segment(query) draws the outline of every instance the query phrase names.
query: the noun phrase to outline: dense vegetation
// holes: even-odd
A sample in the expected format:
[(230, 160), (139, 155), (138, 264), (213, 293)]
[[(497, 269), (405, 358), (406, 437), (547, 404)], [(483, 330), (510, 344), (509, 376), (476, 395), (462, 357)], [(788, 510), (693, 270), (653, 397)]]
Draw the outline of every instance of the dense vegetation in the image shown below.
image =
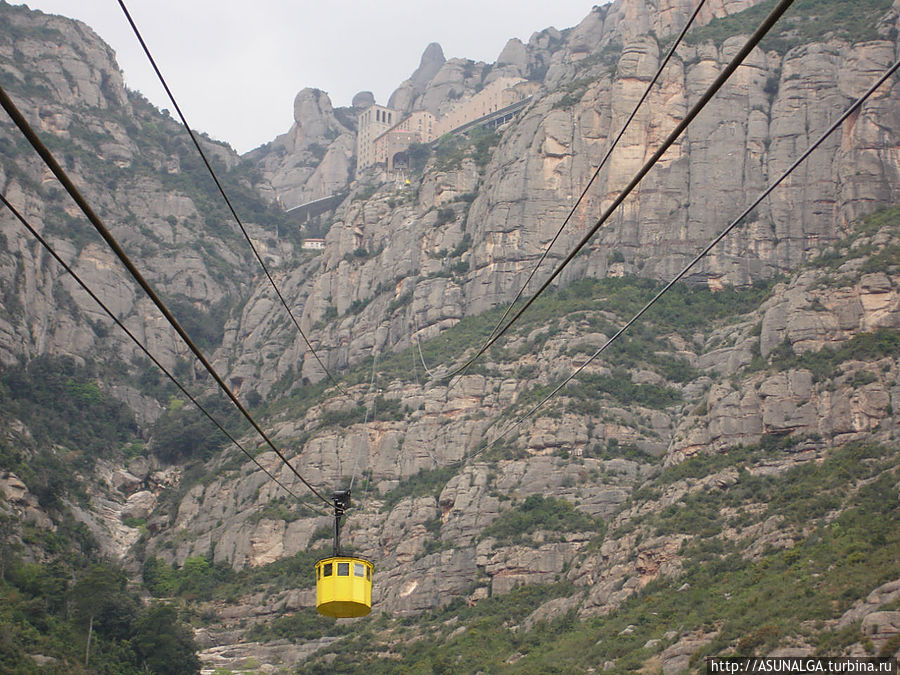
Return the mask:
[(602, 529), (594, 519), (574, 509), (569, 501), (538, 495), (529, 495), (522, 503), (511, 509), (504, 512), (486, 528), (482, 531), (482, 538), (494, 537), (499, 545), (520, 544), (528, 544), (533, 541), (532, 537), (536, 531), (543, 531), (542, 541), (562, 540), (562, 535), (569, 532), (595, 532)]
[(151, 556), (144, 561), (142, 577), (147, 590), (155, 597), (177, 597), (188, 600), (226, 600), (232, 602), (243, 595), (263, 589), (308, 588), (315, 584), (311, 572), (316, 561), (329, 554), (330, 549), (322, 546), (321, 540), (316, 547), (259, 567), (250, 567), (237, 571), (227, 563), (213, 563), (205, 556), (195, 556), (186, 559), (180, 569)]
[[(28, 420), (33, 428), (35, 442), (40, 445), (61, 444), (85, 458), (108, 455), (122, 443), (132, 439), (138, 430), (132, 414), (126, 405), (104, 393), (98, 384), (103, 374), (97, 364), (89, 363), (82, 365), (67, 357), (37, 356), (24, 366), (16, 365), (0, 371), (0, 406), (7, 421), (13, 418)], [(91, 423), (85, 424), (85, 417), (90, 418)]]
[[(86, 556), (73, 547), (58, 551), (50, 564), (26, 563), (11, 555), (0, 579), (0, 671), (8, 673), (93, 673), (113, 675), (127, 675), (150, 671), (162, 675), (183, 675), (200, 671), (192, 632), (179, 618), (177, 608), (164, 603), (142, 604), (138, 595), (127, 587), (127, 577), (124, 571), (107, 563), (90, 562)], [(0, 546), (9, 545), (5, 537)], [(63, 530), (58, 535), (68, 537)]]
[[(11, 430), (0, 441), (0, 467), (17, 475), (37, 497), (44, 508), (56, 509), (68, 492), (83, 497), (81, 486), (72, 479), (75, 471), (89, 471), (98, 457), (109, 457), (137, 438), (137, 425), (131, 412), (124, 404), (103, 392), (98, 383), (109, 373), (92, 363), (80, 365), (70, 358), (39, 356), (23, 366), (18, 365), (0, 370), (0, 420), (5, 428)], [(28, 421), (28, 434), (20, 434), (13, 431), (23, 421)]]
[[(883, 16), (892, 7), (892, 0), (858, 0), (850, 4), (844, 0), (796, 0), (779, 22), (763, 40), (760, 47), (767, 51), (773, 50), (783, 53), (799, 44), (831, 38), (860, 42), (878, 39), (877, 22), (872, 18)], [(726, 17), (714, 19), (707, 24), (689, 32), (685, 40), (690, 44), (705, 41), (719, 43), (734, 35), (752, 33), (777, 4), (777, 0), (767, 0), (743, 11)]]
[[(167, 463), (208, 460), (213, 454), (230, 444), (229, 438), (211, 422), (207, 416), (194, 405), (173, 397), (170, 401), (167, 410), (159, 417), (150, 430), (151, 448), (155, 455)], [(249, 423), (224, 395), (215, 395), (204, 398), (201, 402), (204, 408), (211, 414), (234, 436), (249, 428)]]

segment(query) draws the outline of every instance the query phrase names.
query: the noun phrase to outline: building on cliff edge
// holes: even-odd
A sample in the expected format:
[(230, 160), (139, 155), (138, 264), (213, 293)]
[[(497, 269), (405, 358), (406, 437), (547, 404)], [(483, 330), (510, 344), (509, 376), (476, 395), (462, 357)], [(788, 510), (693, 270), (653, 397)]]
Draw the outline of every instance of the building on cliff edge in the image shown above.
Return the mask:
[(357, 151), (357, 175), (368, 167), (381, 165), (390, 173), (395, 171), (395, 166), (412, 143), (431, 143), (443, 135), (470, 128), (482, 120), (504, 120), (503, 113), (507, 111), (512, 114), (522, 108), (538, 85), (519, 78), (504, 77), (496, 79), (472, 96), (454, 105), (448, 113), (440, 118), (425, 109), (405, 114), (400, 111), (375, 104), (368, 107), (360, 113), (358, 120)]

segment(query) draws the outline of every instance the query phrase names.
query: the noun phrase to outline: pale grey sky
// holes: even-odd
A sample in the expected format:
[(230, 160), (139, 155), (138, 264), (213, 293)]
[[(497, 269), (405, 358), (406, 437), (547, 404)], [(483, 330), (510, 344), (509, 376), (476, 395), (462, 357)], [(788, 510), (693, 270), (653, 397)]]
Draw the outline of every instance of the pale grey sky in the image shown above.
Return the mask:
[[(589, 13), (596, 0), (443, 0), (388, 0), (384, 2), (353, 2), (346, 0), (258, 0), (251, 2), (215, 0), (124, 0), (191, 125), (245, 152), (290, 129), (294, 95), (306, 86), (327, 91), (334, 106), (349, 106), (354, 93), (370, 89), (379, 103), (385, 104), (392, 91), (414, 71), (427, 44), (439, 42), (447, 58), (460, 57), (493, 63), (510, 37), (517, 37), (526, 43), (532, 33), (553, 25), (560, 30), (576, 25)], [(92, 27), (116, 52), (128, 86), (139, 91), (160, 108), (171, 107), (133, 35), (116, 0), (29, 0), (26, 4), (33, 9), (80, 19)]]

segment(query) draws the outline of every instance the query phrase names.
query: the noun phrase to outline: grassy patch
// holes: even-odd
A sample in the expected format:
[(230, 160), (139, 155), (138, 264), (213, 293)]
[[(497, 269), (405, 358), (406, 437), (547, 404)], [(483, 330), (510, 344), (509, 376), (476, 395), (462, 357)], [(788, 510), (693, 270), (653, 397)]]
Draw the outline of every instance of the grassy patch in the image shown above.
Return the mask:
[[(799, 45), (834, 38), (843, 39), (853, 43), (879, 39), (876, 29), (877, 19), (889, 11), (892, 5), (891, 0), (859, 0), (851, 4), (844, 0), (797, 0), (760, 44), (765, 51), (774, 50), (782, 54)], [(776, 0), (767, 0), (746, 10), (726, 17), (714, 19), (706, 25), (689, 32), (685, 39), (689, 45), (709, 41), (720, 44), (728, 37), (751, 34), (776, 5)]]
[(288, 640), (295, 643), (306, 640), (312, 640), (328, 635), (333, 636), (346, 634), (359, 630), (359, 622), (339, 624), (336, 619), (319, 615), (314, 608), (305, 608), (295, 613), (280, 616), (266, 623), (255, 623), (244, 636), (244, 640), (265, 642), (275, 640)]
[(609, 375), (582, 373), (565, 389), (566, 395), (583, 403), (588, 402), (594, 403), (597, 409), (594, 413), (599, 413), (602, 409), (597, 400), (598, 394), (604, 394), (624, 405), (635, 405), (658, 409), (662, 409), (681, 402), (682, 397), (679, 391), (670, 387), (652, 384), (635, 384), (625, 370), (618, 370)]
[(449, 480), (459, 472), (461, 467), (454, 465), (432, 470), (423, 470), (409, 477), (403, 479), (398, 487), (385, 494), (382, 509), (387, 510), (391, 509), (404, 498), (431, 495), (437, 497)]
[(531, 535), (538, 530), (551, 532), (551, 539), (562, 540), (562, 534), (568, 532), (596, 531), (604, 529), (602, 525), (593, 518), (576, 510), (568, 501), (540, 495), (530, 495), (519, 505), (504, 512), (486, 528), (482, 531), (481, 538), (494, 537), (499, 545), (520, 544), (532, 544)]
[(887, 357), (896, 357), (900, 352), (900, 332), (893, 329), (883, 328), (873, 332), (858, 334), (838, 347), (825, 347), (815, 352), (806, 352), (798, 356), (787, 341), (772, 351), (769, 356), (769, 364), (774, 370), (783, 371), (794, 369), (806, 369), (812, 373), (814, 381), (819, 382), (833, 377), (839, 373), (841, 364), (850, 361), (871, 361)]
[(859, 272), (863, 273), (880, 272), (889, 272), (900, 264), (900, 247), (897, 243), (877, 244), (871, 241), (859, 241), (870, 236), (883, 229), (900, 230), (900, 206), (894, 206), (873, 213), (856, 222), (852, 233), (810, 262), (810, 267), (835, 271), (847, 261), (854, 259), (865, 259)]

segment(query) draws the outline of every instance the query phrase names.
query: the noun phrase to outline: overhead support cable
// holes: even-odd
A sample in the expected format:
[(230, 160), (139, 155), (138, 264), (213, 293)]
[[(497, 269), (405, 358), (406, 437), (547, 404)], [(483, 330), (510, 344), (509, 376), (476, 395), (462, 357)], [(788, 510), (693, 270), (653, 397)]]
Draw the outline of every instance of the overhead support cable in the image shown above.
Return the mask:
[[(368, 394), (370, 395), (374, 392), (375, 386), (376, 370), (378, 355), (375, 345), (373, 345), (373, 356), (372, 371)], [(363, 425), (363, 432), (365, 440), (365, 452), (367, 456), (369, 451), (368, 436), (368, 426), (370, 409), (366, 404)], [(359, 465), (359, 454), (357, 454), (348, 489), (349, 492), (352, 492)], [(375, 418), (377, 405), (377, 397), (373, 397), (372, 409), (372, 417)]]
[(307, 504), (295, 493), (262, 465), (182, 384), (148, 349), (92, 290), (74, 270), (61, 257), (52, 246), (8, 200), (4, 194), (0, 193), (0, 200), (41, 245), (74, 280), (100, 307), (109, 317), (133, 342), (212, 423), (272, 480), (280, 487), (300, 502), (300, 504), (320, 515), (329, 515)]
[(331, 507), (332, 501), (324, 496), (297, 471), (227, 385), (209, 361), (203, 354), (152, 287), (77, 188), (71, 179), (52, 154), (39, 138), (2, 86), (0, 86), (0, 103), (29, 142), (60, 182), (88, 219), (122, 263), (218, 385), (267, 444), (290, 469), (295, 476), (319, 499)]
[(418, 352), (423, 368), (428, 377), (433, 378), (434, 376), (428, 367), (425, 361), (421, 346), (421, 342), (419, 334), (420, 331), (417, 316), (413, 307), (412, 312), (414, 321), (415, 329), (414, 337), (415, 339)]
[(340, 384), (322, 360), (306, 335), (274, 280), (272, 275), (249, 235), (243, 223), (206, 155), (169, 87), (123, 0), (117, 0), (119, 4), (163, 87), (219, 191), (241, 231), (247, 241), (273, 289), (308, 348), (333, 384), (345, 395), (349, 395), (345, 388)]
[(492, 346), (522, 315), (550, 285), (606, 222), (665, 153), (677, 140), (719, 90), (730, 78), (746, 57), (758, 44), (795, 0), (779, 0), (777, 5), (761, 24), (702, 96), (632, 179), (570, 253), (566, 256), (549, 277), (513, 316), (503, 328), (493, 334), (478, 351), (462, 366), (448, 376), (452, 378), (465, 370)]
[[(490, 340), (498, 331), (515, 305), (524, 293), (527, 287), (542, 264), (592, 186), (646, 99), (655, 85), (702, 8), (706, 0), (699, 0), (696, 7), (669, 50), (626, 121), (607, 150), (584, 189), (570, 210), (557, 232), (547, 246), (516, 295), (500, 318), (487, 339)], [(474, 358), (453, 374), (450, 377), (463, 373), (473, 364)]]
[(813, 143), (735, 219), (721, 232), (692, 260), (677, 274), (618, 331), (599, 348), (579, 367), (530, 410), (515, 420), (497, 437), (474, 454), (479, 454), (504, 437), (552, 399), (570, 382), (635, 323), (701, 260), (733, 230), (794, 171), (870, 97), (889, 78), (900, 69), (900, 59), (884, 72), (869, 89), (851, 104), (833, 124)]

